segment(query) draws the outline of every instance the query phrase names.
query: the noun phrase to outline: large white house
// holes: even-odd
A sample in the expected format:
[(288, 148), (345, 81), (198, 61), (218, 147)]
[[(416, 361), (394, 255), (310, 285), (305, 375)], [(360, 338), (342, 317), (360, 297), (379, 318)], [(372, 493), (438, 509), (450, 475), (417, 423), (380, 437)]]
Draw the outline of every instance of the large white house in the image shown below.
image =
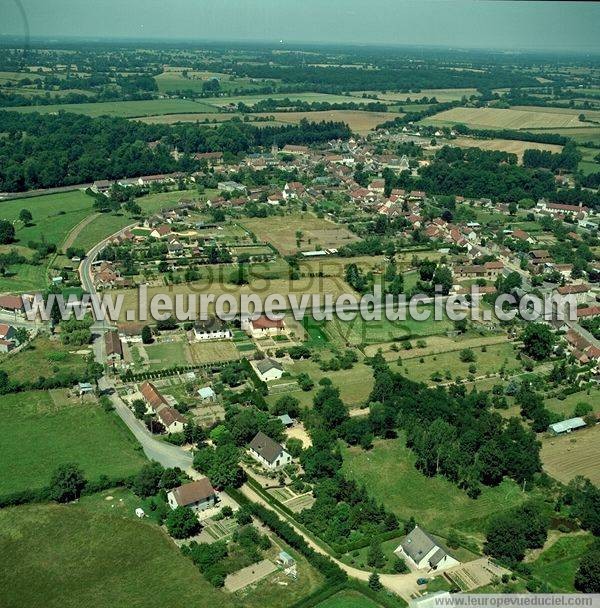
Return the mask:
[(215, 505), (218, 499), (209, 479), (205, 477), (195, 481), (179, 486), (170, 491), (167, 495), (168, 505), (174, 510), (178, 507), (189, 507), (196, 511), (201, 511), (206, 509)]
[(228, 339), (232, 338), (232, 332), (224, 323), (215, 317), (210, 317), (206, 320), (200, 320), (195, 323), (193, 330), (195, 340), (199, 341), (219, 339)]
[(254, 338), (270, 337), (281, 334), (285, 332), (285, 325), (283, 319), (270, 319), (266, 316), (261, 316), (256, 319), (247, 319), (242, 322), (242, 328)]
[(292, 456), (278, 443), (263, 433), (259, 431), (249, 445), (249, 454), (264, 467), (270, 470), (276, 470), (292, 462)]
[(397, 548), (394, 554), (406, 559), (408, 565), (414, 569), (423, 570), (439, 570), (446, 569), (459, 564), (459, 561), (452, 557), (442, 545), (423, 530), (416, 526), (405, 538)]

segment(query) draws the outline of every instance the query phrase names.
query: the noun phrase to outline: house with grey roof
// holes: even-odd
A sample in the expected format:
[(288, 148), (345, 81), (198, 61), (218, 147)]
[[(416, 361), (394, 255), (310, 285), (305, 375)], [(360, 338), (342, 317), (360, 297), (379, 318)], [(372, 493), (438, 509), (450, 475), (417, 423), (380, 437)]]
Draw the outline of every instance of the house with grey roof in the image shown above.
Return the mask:
[(394, 553), (400, 557), (406, 559), (408, 565), (414, 569), (423, 570), (442, 570), (459, 564), (459, 561), (452, 557), (444, 547), (439, 542), (418, 526), (416, 526), (402, 541)]
[(264, 360), (250, 362), (252, 366), (258, 374), (259, 378), (265, 382), (280, 379), (284, 372), (283, 366), (275, 360), (268, 358), (262, 359)]
[(258, 432), (249, 444), (248, 449), (250, 455), (264, 467), (270, 470), (276, 470), (292, 462), (292, 457), (280, 444), (261, 432)]

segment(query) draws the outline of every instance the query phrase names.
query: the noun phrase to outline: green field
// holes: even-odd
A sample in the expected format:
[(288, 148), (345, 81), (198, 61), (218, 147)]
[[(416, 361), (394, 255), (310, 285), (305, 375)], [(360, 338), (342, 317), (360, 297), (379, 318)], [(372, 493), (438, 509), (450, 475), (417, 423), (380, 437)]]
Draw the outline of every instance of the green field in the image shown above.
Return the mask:
[(343, 470), (347, 475), (368, 486), (371, 495), (403, 520), (413, 516), (416, 521), (430, 532), (445, 535), (451, 527), (481, 540), (488, 518), (492, 515), (520, 504), (527, 497), (514, 482), (506, 480), (495, 488), (484, 487), (481, 496), (476, 500), (468, 497), (466, 493), (443, 477), (428, 478), (414, 467), (415, 458), (412, 452), (406, 447), (404, 437), (391, 440), (377, 441), (373, 449), (369, 451), (353, 448), (343, 448)]
[(44, 264), (37, 265), (21, 264), (10, 266), (5, 275), (0, 277), (0, 293), (7, 292), (22, 292), (33, 291), (43, 289), (46, 285), (47, 269)]
[(158, 99), (154, 100), (130, 101), (123, 101), (71, 104), (62, 104), (38, 106), (8, 107), (3, 110), (28, 113), (37, 112), (44, 114), (55, 114), (61, 111), (70, 112), (96, 117), (105, 115), (109, 116), (126, 118), (178, 113), (213, 112), (217, 111), (214, 106), (204, 102), (180, 99)]
[(8, 355), (0, 355), (0, 370), (6, 371), (12, 380), (22, 382), (35, 380), (39, 377), (49, 377), (62, 370), (67, 370), (77, 373), (84, 373), (86, 365), (84, 356), (75, 353), (76, 347), (67, 347), (57, 340), (51, 340), (45, 336), (40, 336), (32, 340), (29, 345), (17, 353)]
[(97, 479), (102, 475), (116, 476), (134, 474), (146, 461), (133, 437), (115, 413), (106, 413), (97, 405), (67, 397), (65, 389), (41, 392), (28, 392), (5, 395), (0, 399), (0, 417), (4, 440), (0, 444), (0, 494), (42, 487), (48, 483), (52, 473), (58, 465), (70, 462), (78, 463), (89, 480)]
[(359, 592), (350, 590), (346, 590), (336, 594), (325, 600), (317, 605), (317, 608), (379, 608), (380, 604), (376, 603)]
[(579, 565), (580, 558), (586, 551), (591, 542), (592, 538), (590, 534), (564, 535), (540, 554), (535, 561), (531, 563), (534, 575), (548, 584), (554, 593), (560, 592), (569, 593), (575, 592), (574, 583), (574, 577)]
[[(92, 212), (93, 199), (80, 191), (71, 191), (62, 193), (3, 201), (0, 205), (0, 219), (5, 219), (15, 222), (16, 237), (21, 245), (26, 245), (31, 240), (40, 242), (43, 238), (48, 243), (55, 243), (59, 248), (70, 230)], [(31, 226), (24, 226), (18, 219), (19, 214), (22, 209), (27, 209), (32, 213), (33, 219)]]
[(202, 576), (190, 560), (181, 555), (177, 547), (157, 526), (110, 512), (110, 503), (106, 503), (106, 512), (100, 513), (81, 504), (24, 506), (0, 511), (0, 560), (11, 567), (5, 570), (0, 582), (0, 605), (8, 607), (45, 606), (49, 608), (138, 606), (162, 608), (166, 606), (209, 606), (223, 608), (239, 605), (232, 597), (212, 587)]

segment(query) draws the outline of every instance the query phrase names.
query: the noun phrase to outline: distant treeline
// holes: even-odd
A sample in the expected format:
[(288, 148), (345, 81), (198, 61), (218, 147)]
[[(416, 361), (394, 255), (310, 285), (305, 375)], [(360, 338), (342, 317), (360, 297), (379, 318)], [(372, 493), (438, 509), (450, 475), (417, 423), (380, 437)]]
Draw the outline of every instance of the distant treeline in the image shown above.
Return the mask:
[[(332, 139), (349, 138), (351, 134), (349, 127), (341, 122), (311, 122), (304, 120), (297, 125), (271, 126), (262, 129), (238, 120), (232, 120), (212, 129), (204, 129), (196, 125), (147, 125), (137, 121), (107, 117), (92, 118), (84, 115), (63, 113), (57, 115), (23, 114), (16, 112), (0, 111), (0, 132), (6, 135), (0, 139), (0, 191), (21, 191), (89, 182), (98, 179), (117, 179), (158, 173), (189, 172), (199, 169), (199, 163), (190, 156), (196, 152), (222, 151), (236, 154), (276, 145), (321, 143)], [(176, 147), (183, 154), (177, 161), (169, 152)], [(148, 142), (160, 140), (163, 144), (150, 149)]]
[(274, 99), (270, 98), (259, 101), (250, 106), (242, 102), (237, 103), (238, 112), (247, 113), (298, 111), (305, 112), (318, 111), (341, 110), (359, 110), (377, 112), (387, 112), (388, 108), (387, 104), (383, 102), (373, 101), (356, 101), (357, 98), (352, 98), (347, 102), (338, 102), (334, 103), (314, 101), (316, 102), (307, 102), (295, 99)]
[(441, 67), (426, 65), (413, 66), (403, 65), (393, 68), (384, 67), (380, 69), (363, 69), (356, 67), (338, 67), (255, 65), (241, 63), (232, 65), (233, 71), (240, 77), (278, 79), (285, 83), (310, 83), (336, 87), (340, 90), (407, 90), (439, 88), (470, 88), (489, 89), (505, 87), (539, 86), (539, 82), (532, 77), (503, 68), (491, 68), (483, 71), (453, 70)]

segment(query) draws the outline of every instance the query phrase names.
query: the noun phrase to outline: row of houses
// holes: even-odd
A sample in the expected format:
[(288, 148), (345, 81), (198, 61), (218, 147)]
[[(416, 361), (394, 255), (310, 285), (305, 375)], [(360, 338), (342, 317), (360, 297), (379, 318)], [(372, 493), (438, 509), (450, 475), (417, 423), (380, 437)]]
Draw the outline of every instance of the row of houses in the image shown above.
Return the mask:
[(153, 383), (146, 381), (140, 385), (139, 390), (145, 402), (152, 412), (154, 412), (168, 434), (175, 433), (183, 431), (186, 420), (174, 407), (170, 406), (166, 399)]

